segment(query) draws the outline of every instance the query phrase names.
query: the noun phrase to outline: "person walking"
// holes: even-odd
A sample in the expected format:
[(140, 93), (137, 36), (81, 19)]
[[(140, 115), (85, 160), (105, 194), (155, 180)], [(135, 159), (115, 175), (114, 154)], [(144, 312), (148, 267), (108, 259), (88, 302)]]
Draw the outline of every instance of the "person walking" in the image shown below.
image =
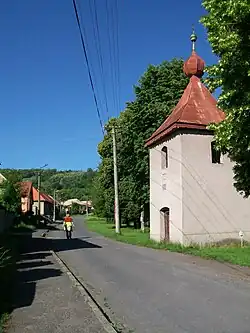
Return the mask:
[(74, 227), (73, 219), (70, 215), (69, 212), (67, 212), (63, 222), (65, 233), (66, 231), (66, 238), (68, 239), (72, 239), (72, 235), (73, 225)]

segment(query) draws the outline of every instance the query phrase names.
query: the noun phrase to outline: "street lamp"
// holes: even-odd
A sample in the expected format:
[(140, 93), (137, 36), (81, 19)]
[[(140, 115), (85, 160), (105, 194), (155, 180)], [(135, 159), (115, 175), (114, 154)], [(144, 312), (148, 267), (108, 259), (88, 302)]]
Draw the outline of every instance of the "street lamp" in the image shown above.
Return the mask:
[(42, 169), (43, 169), (49, 165), (47, 164), (43, 165), (43, 166), (39, 168), (38, 175), (38, 212), (39, 222), (40, 220), (40, 195), (41, 179), (41, 173)]
[(55, 223), (56, 219), (56, 193), (59, 191), (54, 189), (54, 194), (53, 198), (54, 196), (53, 200), (54, 198), (54, 203), (53, 216), (53, 220)]

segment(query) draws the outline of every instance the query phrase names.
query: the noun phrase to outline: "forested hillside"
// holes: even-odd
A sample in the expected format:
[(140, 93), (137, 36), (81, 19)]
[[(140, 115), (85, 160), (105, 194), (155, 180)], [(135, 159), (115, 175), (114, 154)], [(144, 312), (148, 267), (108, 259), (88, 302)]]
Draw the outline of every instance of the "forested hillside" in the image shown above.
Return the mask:
[[(76, 198), (80, 200), (84, 200), (91, 199), (92, 182), (96, 172), (90, 168), (86, 171), (74, 171), (70, 170), (66, 171), (59, 171), (55, 169), (45, 169), (41, 171), (41, 190), (48, 194), (53, 195), (54, 190), (57, 190), (57, 198), (63, 201), (68, 200), (66, 199)], [(32, 181), (34, 186), (37, 187), (37, 177), (39, 170), (37, 169), (21, 169), (17, 170), (11, 169), (1, 169), (0, 172), (8, 179), (8, 175), (15, 173), (18, 180), (28, 181)]]

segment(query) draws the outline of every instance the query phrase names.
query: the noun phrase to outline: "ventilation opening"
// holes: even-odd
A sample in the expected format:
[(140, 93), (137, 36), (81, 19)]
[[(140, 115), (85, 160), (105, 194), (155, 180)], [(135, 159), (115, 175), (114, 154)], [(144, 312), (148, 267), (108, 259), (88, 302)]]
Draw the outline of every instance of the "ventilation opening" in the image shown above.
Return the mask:
[(168, 168), (168, 148), (165, 146), (164, 146), (161, 151), (161, 165), (162, 169)]
[(161, 220), (161, 241), (166, 241), (167, 243), (170, 239), (170, 211), (168, 207), (164, 207), (160, 210)]
[(221, 150), (216, 149), (216, 145), (214, 141), (212, 142), (211, 143), (211, 153), (212, 163), (215, 164), (221, 164), (222, 162), (222, 155), (220, 151)]

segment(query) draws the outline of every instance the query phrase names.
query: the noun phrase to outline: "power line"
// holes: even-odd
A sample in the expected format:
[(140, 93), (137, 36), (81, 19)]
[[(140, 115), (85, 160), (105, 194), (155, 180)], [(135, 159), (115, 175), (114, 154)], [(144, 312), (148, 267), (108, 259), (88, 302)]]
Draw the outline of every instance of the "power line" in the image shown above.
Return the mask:
[(86, 62), (88, 71), (88, 74), (90, 82), (93, 95), (96, 108), (101, 128), (103, 134), (104, 136), (104, 129), (101, 117), (100, 110), (98, 105), (97, 98), (91, 73), (90, 66), (86, 49), (85, 42), (81, 27), (79, 16), (76, 4), (76, 0), (72, 0), (76, 19), (80, 34), (81, 40), (82, 45)]
[[(80, 21), (81, 27), (83, 32), (83, 36), (85, 36), (85, 45), (87, 52), (87, 53), (89, 56), (89, 60), (90, 70), (92, 74), (93, 82), (97, 82), (96, 74), (94, 68), (93, 64), (91, 62), (91, 51), (90, 53), (91, 48), (87, 38), (88, 34), (83, 23), (84, 21), (82, 16), (81, 1), (82, 0), (79, 0), (78, 5), (79, 10), (78, 10)], [(97, 85), (95, 86), (96, 90), (96, 95), (99, 96), (99, 90)], [(101, 105), (100, 102), (99, 100), (99, 105)], [(91, 0), (89, 0), (90, 3)], [(94, 28), (94, 25), (93, 26)], [(95, 34), (95, 31), (94, 32)], [(101, 110), (101, 107), (100, 108)], [(103, 114), (102, 115), (103, 117)]]
[[(109, 61), (110, 75), (112, 90), (111, 89), (113, 100), (113, 104), (114, 108), (118, 113), (119, 105), (119, 101), (118, 103), (119, 98), (120, 88), (119, 89), (120, 84), (119, 75), (119, 66), (117, 65), (119, 62), (117, 48), (116, 50), (118, 43), (118, 14), (117, 14), (113, 12), (117, 10), (118, 6), (118, 5), (114, 7), (106, 0), (105, 3), (106, 12), (107, 26), (108, 41), (109, 55)], [(117, 23), (115, 26), (115, 16), (117, 19)], [(116, 37), (117, 35), (117, 43), (116, 40), (115, 35)]]
[[(104, 102), (108, 119), (109, 119), (108, 101), (106, 88), (104, 76), (104, 68), (103, 61), (102, 48), (100, 34), (99, 23), (97, 10), (96, 5), (96, 1), (94, 0), (89, 0), (89, 6), (91, 15), (94, 36), (94, 40), (96, 49), (99, 66), (100, 71), (100, 75), (102, 86), (104, 97)], [(93, 9), (92, 6), (92, 1), (93, 1)]]
[[(110, 22), (109, 9), (108, 0), (106, 0), (105, 3), (106, 12), (107, 24), (108, 43), (109, 53), (109, 62), (111, 83), (112, 89), (111, 89), (113, 97), (113, 101), (116, 101), (115, 100), (114, 86), (115, 86), (113, 71), (112, 68), (113, 68), (112, 64), (113, 60), (113, 52), (111, 52), (111, 41), (110, 26)], [(115, 106), (115, 102), (114, 103), (114, 107)]]
[(116, 18), (117, 16), (116, 25), (116, 29), (117, 33), (116, 38), (117, 56), (117, 82), (118, 88), (117, 86), (118, 100), (118, 105), (119, 109), (121, 105), (120, 95), (121, 91), (120, 90), (120, 55), (119, 38), (119, 15), (118, 4), (118, 0), (116, 0)]
[(116, 88), (115, 93), (115, 108), (118, 113), (119, 103), (119, 86), (120, 82), (119, 77), (119, 52), (118, 31), (118, 5), (117, 0), (115, 0), (114, 4), (111, 8), (110, 6), (111, 16), (111, 23), (112, 39), (114, 51), (113, 54), (114, 64), (113, 68), (114, 70), (114, 88)]
[(119, 25), (118, 20), (119, 22), (118, 15), (118, 0), (113, 1), (115, 2), (112, 13), (113, 27), (112, 31), (113, 31), (114, 48), (115, 74), (115, 78), (116, 82), (115, 83), (117, 88), (116, 91), (116, 108), (118, 112), (118, 110), (120, 105), (119, 101), (120, 95), (120, 76), (119, 69), (120, 71), (119, 60), (119, 40), (118, 36), (119, 30)]

